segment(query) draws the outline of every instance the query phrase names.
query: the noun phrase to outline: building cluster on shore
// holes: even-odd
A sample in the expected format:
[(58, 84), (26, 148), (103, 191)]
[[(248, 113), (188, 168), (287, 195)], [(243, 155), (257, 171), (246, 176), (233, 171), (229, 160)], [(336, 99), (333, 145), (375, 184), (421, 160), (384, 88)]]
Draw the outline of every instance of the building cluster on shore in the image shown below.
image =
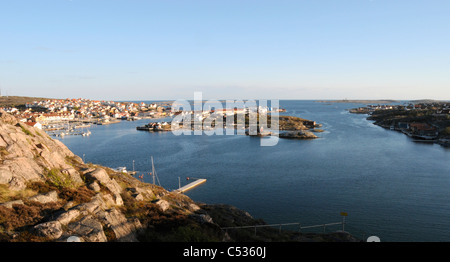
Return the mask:
[(450, 114), (450, 102), (430, 102), (428, 103), (408, 103), (401, 105), (385, 105), (387, 104), (382, 105), (378, 104), (379, 105), (367, 105), (366, 107), (362, 107), (351, 109), (350, 108), (350, 112), (355, 113), (371, 113), (377, 110), (402, 110), (406, 111), (423, 110), (427, 110), (434, 111), (431, 113), (446, 115)]
[(165, 117), (168, 113), (166, 114), (167, 108), (156, 103), (147, 104), (143, 102), (139, 103), (127, 102), (103, 101), (78, 98), (79, 99), (49, 99), (36, 101), (17, 107), (4, 107), (3, 110), (15, 116), (18, 120), (31, 126), (46, 130), (67, 129), (73, 129), (74, 126), (65, 128), (64, 124), (70, 123), (77, 125), (90, 123), (95, 124), (108, 124), (117, 122), (121, 120), (134, 120), (144, 118), (156, 118)]
[(366, 114), (370, 115), (368, 119), (375, 120), (375, 124), (393, 130), (399, 131), (415, 139), (436, 142), (444, 146), (450, 146), (450, 102), (424, 102), (422, 103), (408, 103), (404, 105), (369, 105), (365, 107), (354, 108), (349, 110), (352, 113)]

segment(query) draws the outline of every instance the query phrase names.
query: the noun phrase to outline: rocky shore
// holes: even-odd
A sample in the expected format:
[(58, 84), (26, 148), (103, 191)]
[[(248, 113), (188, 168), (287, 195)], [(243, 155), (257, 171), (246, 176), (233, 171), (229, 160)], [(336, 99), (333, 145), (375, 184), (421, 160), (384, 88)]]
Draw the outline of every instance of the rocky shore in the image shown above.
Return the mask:
[(401, 132), (410, 137), (417, 142), (427, 142), (436, 143), (446, 147), (450, 147), (450, 102), (432, 102), (404, 105), (380, 105), (355, 108), (349, 110), (350, 113), (359, 114), (368, 114), (367, 120), (373, 120), (375, 125), (388, 129)]
[(234, 232), (227, 232), (221, 229), (226, 226), (242, 226), (266, 224), (263, 220), (253, 218), (246, 212), (228, 205), (211, 205), (195, 202), (185, 195), (168, 191), (161, 187), (140, 181), (129, 174), (117, 172), (107, 167), (85, 163), (58, 140), (54, 140), (42, 131), (19, 122), (12, 116), (0, 110), (0, 241), (15, 242), (63, 242), (70, 241), (93, 242), (145, 242), (149, 241), (178, 242), (286, 241), (358, 241), (348, 234), (331, 233), (327, 234), (304, 234), (267, 228), (256, 235), (243, 230)]
[(323, 126), (320, 124), (318, 124), (314, 121), (292, 116), (279, 116), (279, 126), (280, 131), (279, 136), (280, 138), (295, 139), (315, 139), (319, 137), (312, 132), (322, 132), (323, 130), (317, 128)]

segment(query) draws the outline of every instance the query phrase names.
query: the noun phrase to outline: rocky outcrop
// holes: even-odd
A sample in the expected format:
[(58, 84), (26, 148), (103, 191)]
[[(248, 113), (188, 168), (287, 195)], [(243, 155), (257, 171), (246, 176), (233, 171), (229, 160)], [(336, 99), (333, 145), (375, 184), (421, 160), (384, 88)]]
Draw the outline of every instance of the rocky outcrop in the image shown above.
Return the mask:
[(35, 196), (28, 198), (28, 200), (37, 202), (45, 204), (45, 203), (56, 202), (59, 200), (58, 195), (59, 194), (55, 191), (51, 191), (51, 192), (44, 194), (39, 194)]
[[(65, 241), (72, 236), (77, 236), (81, 241), (90, 242), (105, 242), (109, 240), (132, 242), (137, 241), (137, 235), (142, 227), (138, 219), (134, 218), (128, 219), (116, 206), (111, 207), (103, 195), (99, 193), (89, 202), (78, 205), (62, 213), (53, 220), (41, 223), (34, 226), (34, 233), (54, 241)], [(107, 233), (108, 231), (111, 239), (108, 239)]]
[(112, 194), (113, 199), (116, 205), (123, 205), (123, 201), (120, 194), (121, 194), (122, 190), (122, 189), (114, 179), (111, 179), (105, 170), (101, 168), (98, 168), (94, 170), (85, 174), (85, 176), (88, 181), (92, 181), (92, 183), (98, 183), (106, 187)]
[[(30, 215), (36, 215), (34, 219), (24, 219), (24, 222), (8, 223), (15, 225), (20, 223), (20, 228), (31, 227), (33, 234), (47, 241), (65, 241), (71, 236), (76, 236), (82, 241), (137, 241), (137, 235), (143, 226), (138, 219), (125, 216), (126, 208), (122, 208), (124, 203), (121, 195), (129, 193), (134, 201), (153, 201), (156, 196), (152, 190), (138, 180), (131, 177), (123, 178), (125, 186), (121, 186), (115, 178), (111, 177), (108, 168), (84, 164), (80, 157), (74, 155), (63, 143), (49, 137), (45, 132), (28, 126), (18, 121), (12, 116), (0, 110), (0, 186), (9, 192), (6, 196), (0, 196), (0, 211), (7, 215), (19, 217), (24, 210), (29, 210)], [(46, 216), (39, 216), (39, 212), (45, 212)], [(167, 210), (169, 205), (163, 205), (162, 209)], [(38, 220), (34, 225), (28, 223)], [(8, 231), (15, 230), (14, 225)]]
[(318, 138), (316, 135), (309, 131), (301, 130), (303, 131), (297, 131), (283, 132), (279, 134), (280, 139), (281, 138), (296, 139), (313, 139)]
[(44, 182), (46, 179), (45, 175), (48, 170), (55, 169), (69, 169), (73, 168), (67, 163), (67, 158), (76, 157), (64, 144), (57, 140), (53, 140), (44, 132), (17, 121), (14, 117), (0, 110), (0, 159), (1, 163), (0, 168), (0, 184), (6, 185), (11, 190), (22, 190), (26, 188), (26, 183), (39, 181)]

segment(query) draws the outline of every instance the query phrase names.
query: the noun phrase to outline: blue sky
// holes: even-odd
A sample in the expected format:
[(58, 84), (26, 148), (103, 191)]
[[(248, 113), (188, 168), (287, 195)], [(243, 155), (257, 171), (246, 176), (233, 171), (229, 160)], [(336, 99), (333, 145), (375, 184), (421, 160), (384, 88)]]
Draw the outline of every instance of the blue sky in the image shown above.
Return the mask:
[(194, 91), (202, 91), (204, 99), (262, 99), (419, 99), (426, 98), (450, 100), (450, 1), (384, 0), (299, 0), (295, 1), (235, 0), (179, 0), (142, 1), (132, 0), (0, 0), (0, 87), (3, 95), (85, 98), (114, 100), (193, 99)]

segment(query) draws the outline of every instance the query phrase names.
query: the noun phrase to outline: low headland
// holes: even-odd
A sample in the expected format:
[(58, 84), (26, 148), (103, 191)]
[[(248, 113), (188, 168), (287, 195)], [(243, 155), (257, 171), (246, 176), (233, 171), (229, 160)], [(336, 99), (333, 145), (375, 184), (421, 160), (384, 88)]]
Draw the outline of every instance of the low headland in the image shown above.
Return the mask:
[(436, 143), (446, 147), (450, 147), (450, 102), (442, 101), (424, 100), (420, 100), (413, 103), (413, 102), (401, 105), (369, 105), (365, 107), (354, 108), (349, 110), (350, 113), (361, 114), (368, 114), (368, 120), (373, 120), (374, 124), (384, 128), (401, 132), (410, 137), (416, 142)]
[(401, 101), (395, 100), (386, 99), (374, 100), (367, 100), (347, 99), (344, 99), (340, 100), (319, 100), (315, 102), (328, 103), (348, 103), (367, 104), (387, 104), (398, 103)]

